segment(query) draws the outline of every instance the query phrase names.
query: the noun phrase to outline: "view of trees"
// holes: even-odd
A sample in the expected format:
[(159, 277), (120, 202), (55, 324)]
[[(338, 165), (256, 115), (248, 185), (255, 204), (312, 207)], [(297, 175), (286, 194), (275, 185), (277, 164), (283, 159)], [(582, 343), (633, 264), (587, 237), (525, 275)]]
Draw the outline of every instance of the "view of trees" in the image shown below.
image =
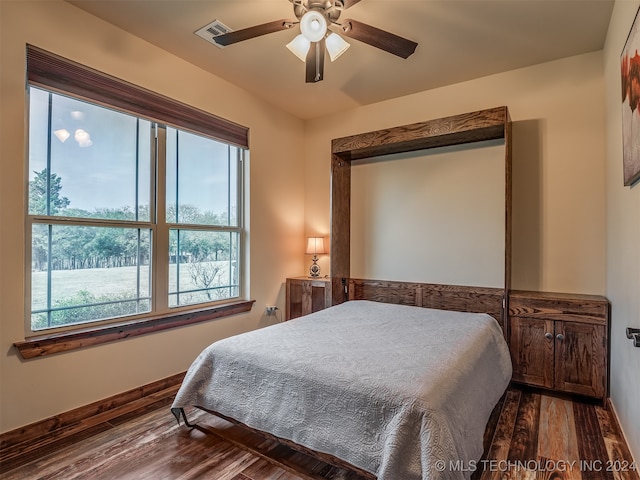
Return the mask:
[[(51, 255), (51, 270), (62, 270), (96, 268), (108, 268), (148, 264), (150, 251), (149, 235), (141, 235), (139, 240), (137, 228), (122, 228), (79, 226), (55, 226)], [(178, 239), (175, 234), (170, 237), (171, 263), (187, 259), (193, 262), (228, 260), (230, 253), (229, 233), (191, 232), (180, 237), (180, 250), (178, 254)], [(98, 209), (91, 211), (69, 208), (70, 200), (62, 195), (62, 179), (53, 172), (49, 181), (50, 215), (79, 218), (96, 219), (136, 220), (136, 212), (130, 206), (117, 209)], [(47, 170), (43, 168), (29, 183), (29, 210), (32, 215), (47, 215)], [(198, 208), (188, 205), (179, 205), (179, 223), (211, 225), (227, 225), (226, 213), (200, 212)], [(39, 225), (34, 228), (32, 242), (32, 268), (36, 271), (47, 269), (48, 229), (43, 225)], [(177, 217), (175, 204), (167, 207), (167, 218), (175, 221)], [(138, 218), (149, 218), (148, 205), (139, 207)], [(196, 277), (207, 278), (201, 271)]]
[[(150, 299), (149, 271), (152, 238), (150, 229), (121, 226), (46, 224), (35, 222), (32, 229), (32, 329), (37, 330), (43, 328), (135, 314), (150, 311)], [(232, 297), (236, 291), (234, 286), (236, 253), (231, 233), (204, 230), (170, 229), (169, 242), (169, 263), (170, 305), (174, 306), (212, 301)], [(69, 199), (63, 195), (63, 179), (54, 173), (49, 177), (45, 169), (37, 172), (29, 184), (29, 212), (33, 215), (79, 218), (94, 220), (146, 220), (150, 218), (149, 206), (140, 206), (137, 211), (131, 207), (95, 209), (91, 211), (73, 208)], [(228, 213), (202, 212), (191, 204), (167, 207), (167, 221), (173, 223), (204, 225), (229, 225)], [(113, 274), (106, 275), (106, 270), (94, 275), (91, 269), (106, 269)], [(55, 291), (47, 285), (55, 285)]]
[[(29, 184), (29, 209), (31, 214), (36, 215), (47, 215), (47, 186), (48, 172), (46, 168), (39, 172), (34, 172), (36, 176)], [(50, 188), (51, 209), (50, 214), (55, 215), (61, 210), (67, 207), (70, 203), (68, 198), (59, 196), (62, 188), (61, 178), (54, 173), (51, 176), (49, 189)]]

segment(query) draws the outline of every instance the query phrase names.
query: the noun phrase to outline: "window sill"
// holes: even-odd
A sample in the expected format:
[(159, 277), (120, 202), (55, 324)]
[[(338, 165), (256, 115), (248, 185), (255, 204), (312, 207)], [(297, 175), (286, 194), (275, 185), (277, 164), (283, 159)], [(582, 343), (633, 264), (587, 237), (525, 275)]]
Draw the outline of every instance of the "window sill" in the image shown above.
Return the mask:
[(87, 347), (160, 331), (188, 325), (242, 313), (250, 311), (256, 300), (246, 300), (226, 304), (202, 310), (183, 312), (116, 324), (30, 338), (24, 341), (14, 343), (14, 345), (24, 359), (28, 359)]

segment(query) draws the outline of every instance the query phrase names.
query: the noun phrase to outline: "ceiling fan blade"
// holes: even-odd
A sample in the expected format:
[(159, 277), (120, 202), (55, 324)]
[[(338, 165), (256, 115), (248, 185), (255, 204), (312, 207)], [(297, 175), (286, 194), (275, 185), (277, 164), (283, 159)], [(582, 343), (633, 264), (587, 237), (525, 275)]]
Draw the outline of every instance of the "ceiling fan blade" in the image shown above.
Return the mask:
[(418, 44), (417, 43), (391, 33), (363, 23), (355, 20), (348, 19), (341, 22), (344, 35), (355, 39), (388, 52), (405, 59), (413, 54)]
[(325, 40), (324, 39), (312, 43), (306, 58), (306, 83), (315, 83), (323, 80), (324, 60), (325, 44)]
[(216, 36), (212, 39), (220, 45), (225, 46), (264, 35), (291, 28), (295, 22), (284, 19), (262, 24)]
[(344, 9), (348, 9), (349, 8), (357, 3), (358, 3), (362, 0), (342, 0), (344, 7)]

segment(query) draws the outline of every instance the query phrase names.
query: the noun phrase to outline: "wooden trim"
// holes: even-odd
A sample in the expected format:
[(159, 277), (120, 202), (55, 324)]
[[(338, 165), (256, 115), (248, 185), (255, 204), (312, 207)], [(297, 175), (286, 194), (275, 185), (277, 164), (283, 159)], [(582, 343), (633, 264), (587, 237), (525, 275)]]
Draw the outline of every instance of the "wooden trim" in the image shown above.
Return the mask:
[(21, 342), (13, 343), (24, 359), (28, 359), (72, 350), (156, 332), (247, 312), (251, 309), (256, 300), (246, 300), (226, 304), (207, 309), (177, 313), (139, 320), (114, 324), (31, 338)]
[(330, 254), (330, 269), (332, 280), (331, 292), (332, 304), (336, 305), (344, 302), (348, 296), (342, 281), (350, 276), (350, 235), (351, 217), (350, 213), (351, 197), (351, 162), (334, 154), (331, 161), (331, 226), (330, 233), (331, 239)]
[(375, 131), (332, 140), (332, 153), (344, 158), (353, 160), (390, 154), (407, 152), (432, 148), (497, 139), (505, 137), (505, 125), (510, 122), (507, 107), (502, 106), (490, 109), (462, 114), (408, 125)]
[(505, 144), (505, 242), (504, 287), (504, 294), (502, 310), (502, 323), (507, 339), (509, 334), (509, 327), (508, 316), (512, 274), (511, 270), (512, 260), (512, 201), (513, 195), (512, 180), (513, 176), (512, 169), (512, 150), (513, 146), (512, 131), (512, 124), (508, 108), (505, 112), (505, 130), (504, 134)]
[(111, 428), (115, 425), (149, 408), (157, 408), (158, 403), (170, 404), (187, 372), (183, 372), (113, 396), (7, 432), (0, 434), (0, 471), (6, 471), (15, 467), (17, 463), (23, 463), (31, 458), (37, 458), (51, 452), (56, 445), (63, 446), (83, 435), (89, 435)]
[[(414, 151), (432, 148), (504, 138), (505, 142), (505, 220), (504, 285), (502, 289), (497, 319), (503, 328), (507, 328), (506, 311), (511, 280), (511, 240), (512, 228), (511, 224), (512, 182), (512, 126), (510, 116), (506, 105), (490, 109), (462, 114), (418, 123), (339, 138), (332, 140), (331, 181), (331, 259), (332, 301), (334, 305), (344, 302), (350, 295), (343, 282), (350, 278), (350, 227), (351, 205), (351, 161), (376, 156)], [(424, 307), (439, 303), (438, 299), (432, 300), (428, 297), (435, 292), (424, 291), (420, 293)], [(420, 304), (420, 300), (414, 298), (411, 304)]]
[(248, 128), (191, 106), (67, 59), (31, 45), (27, 45), (27, 77), (30, 84), (40, 86), (87, 99), (137, 115), (173, 126), (202, 134), (242, 148), (249, 148)]

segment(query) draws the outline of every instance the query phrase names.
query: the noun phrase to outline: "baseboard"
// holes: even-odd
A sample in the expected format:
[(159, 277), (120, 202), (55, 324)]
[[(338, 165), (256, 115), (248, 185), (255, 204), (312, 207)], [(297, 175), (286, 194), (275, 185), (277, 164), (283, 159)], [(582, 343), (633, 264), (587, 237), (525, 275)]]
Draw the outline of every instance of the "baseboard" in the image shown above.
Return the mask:
[[(640, 469), (640, 463), (638, 460), (628, 448), (629, 442), (624, 430), (621, 425), (619, 419), (616, 408), (610, 398), (611, 397), (607, 398), (607, 403), (606, 407), (611, 413), (617, 429), (623, 439), (628, 451), (628, 458), (632, 458), (636, 466)], [(640, 477), (640, 472), (636, 471), (639, 479)]]
[(86, 437), (111, 428), (133, 417), (141, 415), (164, 404), (169, 405), (174, 397), (186, 373), (184, 372), (113, 396), (4, 433), (0, 434), (0, 473), (5, 472), (42, 455), (50, 453), (54, 443), (56, 450)]

